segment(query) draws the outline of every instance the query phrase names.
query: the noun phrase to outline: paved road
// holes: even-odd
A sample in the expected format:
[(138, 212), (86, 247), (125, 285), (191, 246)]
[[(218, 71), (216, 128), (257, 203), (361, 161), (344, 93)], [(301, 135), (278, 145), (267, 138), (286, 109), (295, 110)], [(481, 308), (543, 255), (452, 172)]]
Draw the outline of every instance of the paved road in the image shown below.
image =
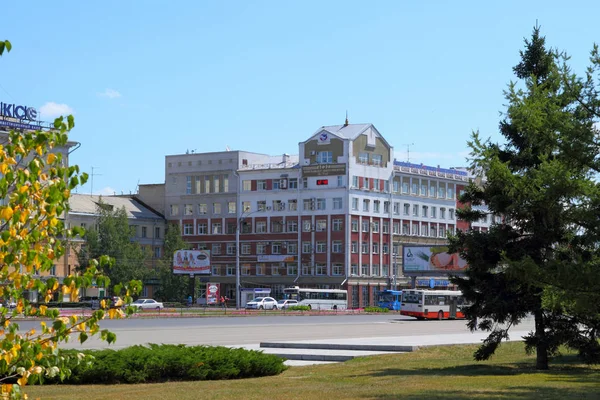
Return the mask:
[[(382, 315), (295, 316), (268, 316), (205, 318), (175, 318), (133, 319), (113, 321), (103, 321), (102, 327), (109, 329), (117, 334), (117, 341), (111, 348), (121, 348), (136, 344), (155, 343), (185, 344), (192, 345), (233, 345), (254, 344), (264, 341), (285, 341), (331, 339), (371, 338), (400, 336), (409, 336), (454, 335), (468, 332), (464, 320), (432, 321), (418, 321), (412, 318), (393, 314)], [(80, 348), (105, 348), (107, 344), (96, 339), (89, 339), (83, 346), (73, 341), (63, 347)], [(526, 331), (533, 328), (533, 322), (529, 320), (515, 327), (515, 331)], [(23, 329), (28, 329), (36, 325), (28, 322), (20, 324)]]

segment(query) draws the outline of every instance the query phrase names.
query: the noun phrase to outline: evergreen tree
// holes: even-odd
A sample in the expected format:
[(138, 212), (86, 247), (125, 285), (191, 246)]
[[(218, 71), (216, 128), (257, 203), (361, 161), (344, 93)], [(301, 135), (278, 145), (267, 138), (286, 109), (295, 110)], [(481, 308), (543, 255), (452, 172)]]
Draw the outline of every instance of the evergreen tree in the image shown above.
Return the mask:
[(508, 337), (508, 329), (530, 315), (535, 318), (535, 331), (525, 338), (527, 351), (536, 353), (536, 369), (548, 369), (549, 357), (556, 354), (561, 344), (577, 349), (586, 361), (597, 362), (600, 357), (598, 338), (600, 323), (598, 308), (600, 297), (600, 253), (597, 245), (600, 240), (600, 187), (596, 184), (594, 167), (598, 157), (593, 113), (580, 102), (583, 86), (579, 80), (567, 75), (568, 68), (559, 68), (559, 55), (547, 48), (539, 27), (535, 27), (531, 40), (526, 40), (520, 63), (513, 69), (520, 83), (511, 82), (505, 94), (508, 104), (499, 128), (506, 141), (503, 145), (481, 140), (478, 133), (474, 133), (470, 145), (472, 149), (472, 167), (481, 177), (479, 186), (472, 182), (460, 199), (469, 205), (456, 213), (459, 218), (472, 222), (488, 213), (502, 217), (502, 223), (492, 225), (487, 232), (464, 231), (451, 238), (451, 250), (459, 251), (469, 264), (466, 276), (453, 278), (471, 305), (465, 309), (471, 330), (477, 327), (492, 332), (475, 353), (476, 360), (487, 359), (493, 354), (502, 340)]
[(189, 289), (189, 277), (186, 275), (177, 275), (173, 274), (173, 256), (176, 250), (189, 249), (189, 245), (182, 239), (180, 228), (177, 224), (169, 224), (166, 231), (163, 255), (159, 261), (156, 275), (160, 282), (159, 287), (155, 295), (160, 301), (182, 301), (187, 298)]

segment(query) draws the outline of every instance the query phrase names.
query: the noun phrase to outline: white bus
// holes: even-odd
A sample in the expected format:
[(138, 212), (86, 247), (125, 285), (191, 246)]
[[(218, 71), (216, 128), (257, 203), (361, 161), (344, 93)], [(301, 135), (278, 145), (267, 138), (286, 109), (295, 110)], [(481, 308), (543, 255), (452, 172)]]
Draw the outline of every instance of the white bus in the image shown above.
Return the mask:
[(287, 298), (297, 300), (299, 305), (304, 305), (313, 310), (345, 310), (347, 307), (347, 290), (331, 289), (322, 289), (300, 288), (296, 286), (284, 289), (284, 293)]
[(402, 300), (400, 312), (403, 315), (412, 316), (418, 319), (454, 319), (465, 318), (461, 308), (464, 304), (464, 299), (461, 291), (441, 290), (430, 290), (404, 289), (402, 295)]

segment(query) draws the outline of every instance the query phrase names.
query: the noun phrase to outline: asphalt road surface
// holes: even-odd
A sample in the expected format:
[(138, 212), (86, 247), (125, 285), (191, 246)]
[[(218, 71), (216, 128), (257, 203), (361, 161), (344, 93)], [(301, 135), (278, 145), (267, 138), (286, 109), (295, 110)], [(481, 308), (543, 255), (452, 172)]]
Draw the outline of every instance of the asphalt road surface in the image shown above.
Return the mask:
[[(401, 336), (438, 335), (467, 333), (466, 320), (418, 321), (416, 319), (395, 314), (376, 315), (295, 316), (286, 315), (272, 316), (189, 318), (165, 318), (143, 319), (109, 320), (103, 321), (101, 327), (109, 329), (117, 335), (117, 342), (110, 346), (96, 338), (91, 338), (82, 345), (74, 338), (61, 348), (121, 348), (137, 344), (155, 343), (197, 345), (233, 345), (254, 344), (264, 341), (281, 341), (360, 338)], [(515, 327), (515, 330), (524, 331), (533, 329), (533, 320), (527, 320)], [(22, 330), (39, 327), (39, 323), (29, 322), (19, 322)]]

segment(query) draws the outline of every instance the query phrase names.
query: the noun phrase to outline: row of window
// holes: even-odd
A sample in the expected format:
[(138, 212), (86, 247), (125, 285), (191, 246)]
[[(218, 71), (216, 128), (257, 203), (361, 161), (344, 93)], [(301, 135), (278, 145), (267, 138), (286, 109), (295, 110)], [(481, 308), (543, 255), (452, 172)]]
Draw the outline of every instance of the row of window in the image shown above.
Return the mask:
[[(190, 216), (194, 215), (194, 207), (196, 207), (197, 215), (204, 215), (208, 214), (209, 205), (205, 203), (200, 203), (195, 206), (192, 204), (183, 204), (183, 215)], [(223, 213), (223, 205), (220, 203), (214, 202), (211, 209), (213, 215), (219, 215)], [(226, 206), (226, 212), (229, 214), (236, 214), (236, 201), (230, 201), (225, 204)], [(171, 216), (177, 216), (180, 212), (180, 208), (178, 204), (174, 204), (170, 206), (170, 210)]]
[[(149, 235), (149, 230), (147, 226), (129, 225), (132, 231), (135, 238), (149, 238), (148, 233)], [(157, 239), (161, 237), (161, 228), (155, 225), (154, 230), (154, 238)], [(79, 224), (81, 228), (87, 229), (87, 223), (83, 222)], [(68, 229), (72, 228), (71, 227), (71, 223), (69, 221), (68, 225)], [(95, 225), (91, 228), (95, 229), (98, 227)]]
[(376, 166), (382, 166), (383, 164), (383, 156), (379, 154), (370, 153), (364, 152), (359, 152), (358, 157), (355, 161), (359, 164), (371, 165)]
[[(298, 275), (298, 267), (296, 263), (281, 263), (268, 265), (264, 263), (259, 263), (255, 264), (240, 264), (240, 273), (245, 276), (256, 275), (260, 276), (269, 274), (273, 276), (285, 275), (290, 276), (294, 276)], [(301, 268), (301, 275), (327, 275), (327, 265), (318, 263), (313, 266), (304, 263)], [(225, 265), (213, 265), (212, 270), (212, 274), (217, 276), (222, 275), (232, 276), (236, 275), (235, 264), (227, 264)], [(344, 274), (344, 266), (340, 263), (334, 263), (331, 267), (331, 275), (340, 276)]]
[[(290, 254), (298, 254), (298, 246), (297, 242), (274, 242), (272, 243), (258, 242), (255, 245), (257, 255), (276, 254)], [(210, 249), (212, 255), (235, 255), (236, 251), (236, 243), (213, 243)], [(309, 242), (302, 242), (302, 253), (312, 253), (313, 249), (317, 253), (327, 253), (327, 241), (317, 241), (314, 246)], [(343, 241), (334, 239), (331, 243), (331, 253), (343, 253)], [(252, 255), (252, 243), (241, 243), (240, 249), (241, 255)], [(270, 245), (270, 254), (268, 251)]]
[[(381, 213), (388, 214), (390, 211), (390, 202), (377, 200), (363, 199), (362, 206), (362, 211), (366, 212)], [(413, 204), (412, 207), (412, 216), (438, 218), (438, 207), (432, 206)], [(407, 203), (393, 202), (393, 215), (400, 215), (401, 205), (402, 203), (403, 215), (411, 215), (411, 204)], [(439, 219), (446, 219), (447, 215), (449, 220), (454, 220), (454, 209), (452, 208), (439, 207)], [(353, 197), (352, 200), (352, 211), (359, 211), (359, 198)], [(373, 207), (371, 207), (371, 203), (373, 203)], [(381, 206), (383, 202), (383, 208)]]
[[(229, 192), (229, 175), (189, 175), (185, 177), (186, 183), (185, 194), (200, 194), (221, 193), (225, 193)], [(173, 185), (177, 184), (177, 176), (172, 176), (171, 181)]]
[[(455, 185), (450, 183), (440, 182), (436, 180), (432, 180), (404, 177), (399, 180), (394, 179), (392, 182), (392, 193), (403, 194), (443, 199), (449, 199), (453, 200), (455, 195)], [(366, 177), (352, 176), (352, 188), (367, 190), (382, 191), (389, 194), (389, 181), (385, 179), (372, 178)]]
[[(299, 182), (298, 178), (282, 178), (278, 179), (242, 180), (242, 190), (247, 192), (252, 191), (282, 190), (289, 189), (289, 190), (298, 189)], [(341, 175), (336, 178), (337, 187), (344, 187), (344, 176)], [(308, 189), (308, 177), (301, 178), (301, 189)], [(329, 185), (329, 181), (327, 178), (327, 185)], [(317, 181), (322, 181), (324, 180), (317, 179)]]
[[(415, 235), (437, 237), (446, 237), (446, 224), (423, 223), (418, 221), (408, 222), (402, 222), (395, 221), (392, 225), (392, 234)], [(366, 220), (362, 220), (361, 229), (360, 231), (365, 233), (371, 231), (374, 233), (380, 233), (380, 222), (376, 220), (372, 221)], [(359, 219), (352, 219), (351, 224), (351, 232), (359, 232)], [(389, 233), (389, 221), (384, 221), (381, 225), (381, 231), (385, 234)], [(447, 233), (454, 234), (454, 225), (447, 225)]]

